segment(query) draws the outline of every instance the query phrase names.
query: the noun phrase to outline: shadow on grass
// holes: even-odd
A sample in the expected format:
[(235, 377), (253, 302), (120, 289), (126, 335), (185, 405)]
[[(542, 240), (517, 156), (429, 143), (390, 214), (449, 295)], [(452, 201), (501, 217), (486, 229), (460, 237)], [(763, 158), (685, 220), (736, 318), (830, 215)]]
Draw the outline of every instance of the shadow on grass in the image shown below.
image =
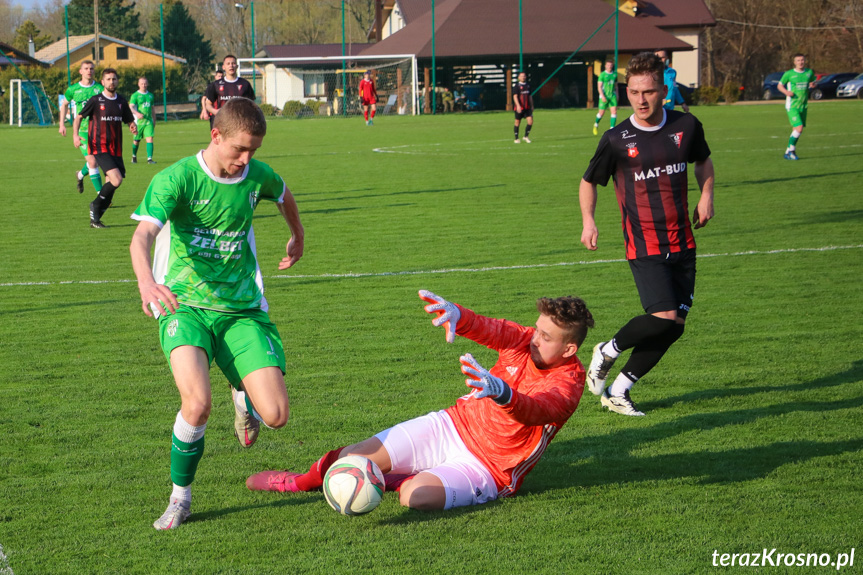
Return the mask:
[[(717, 186), (723, 188), (732, 188), (743, 185), (758, 185), (785, 182), (791, 182), (799, 180), (812, 180), (818, 178), (837, 176), (841, 176), (854, 175), (863, 172), (863, 170), (850, 170), (852, 171), (833, 172), (817, 174), (807, 173), (793, 176), (747, 180), (733, 181), (729, 181)], [(856, 157), (860, 154), (848, 154)], [(836, 157), (831, 154), (831, 158)]]
[[(380, 197), (388, 197), (402, 195), (414, 195), (438, 193), (466, 191), (504, 187), (506, 184), (491, 184), (479, 186), (433, 189), (413, 190), (397, 191), (384, 193), (357, 195), (351, 195), (321, 198), (303, 198), (297, 202), (303, 205), (314, 202), (344, 201)], [(301, 213), (307, 213), (307, 210), (301, 209)]]
[(77, 307), (82, 307), (99, 306), (115, 304), (120, 304), (124, 305), (128, 304), (128, 300), (96, 300), (94, 301), (86, 301), (70, 303), (71, 302), (60, 302), (55, 305), (30, 308), (20, 308), (4, 311), (0, 311), (0, 316), (9, 315), (18, 315), (32, 313), (39, 313), (49, 311), (56, 311), (61, 309), (65, 309)]
[(273, 501), (261, 503), (217, 509), (203, 512), (193, 512), (185, 523), (190, 523), (215, 519), (235, 513), (258, 509), (278, 508), (282, 507), (317, 503), (315, 499), (307, 498), (297, 498), (285, 497)]

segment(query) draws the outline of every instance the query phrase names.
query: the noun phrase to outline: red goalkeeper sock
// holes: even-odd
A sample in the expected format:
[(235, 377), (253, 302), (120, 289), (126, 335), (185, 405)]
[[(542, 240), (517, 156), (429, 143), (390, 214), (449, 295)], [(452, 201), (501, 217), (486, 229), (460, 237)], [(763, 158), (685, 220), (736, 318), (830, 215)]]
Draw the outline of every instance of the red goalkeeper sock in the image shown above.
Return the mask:
[(384, 474), (386, 491), (393, 491), (400, 492), (401, 487), (407, 480), (412, 479), (416, 475), (400, 474)]
[(371, 111), (371, 118), (373, 119), (375, 115), (376, 111), (377, 110), (373, 109)]
[(364, 117), (367, 122), (369, 119), (369, 115), (368, 110), (369, 109), (364, 110)]
[(309, 471), (295, 478), (296, 485), (303, 491), (311, 491), (320, 488), (323, 483), (323, 478), (327, 471), (335, 461), (339, 459), (339, 455), (344, 447), (341, 447), (328, 452), (312, 465)]

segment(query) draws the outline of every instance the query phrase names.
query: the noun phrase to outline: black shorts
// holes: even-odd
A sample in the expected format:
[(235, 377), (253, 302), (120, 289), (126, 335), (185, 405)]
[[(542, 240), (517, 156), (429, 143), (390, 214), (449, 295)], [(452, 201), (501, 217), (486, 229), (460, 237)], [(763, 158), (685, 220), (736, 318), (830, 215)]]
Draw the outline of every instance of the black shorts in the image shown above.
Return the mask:
[(664, 255), (650, 256), (628, 260), (644, 310), (649, 314), (658, 312), (675, 310), (680, 318), (685, 318), (693, 304), (696, 269), (696, 250), (692, 249)]
[(107, 172), (113, 169), (118, 169), (120, 172), (122, 177), (125, 178), (126, 174), (125, 165), (122, 156), (115, 156), (108, 154), (103, 153), (99, 154), (95, 154), (94, 156), (98, 166), (107, 174)]
[(515, 112), (515, 120), (520, 120), (524, 118), (532, 118), (532, 112), (533, 112), (532, 108), (530, 109), (523, 108), (521, 112)]

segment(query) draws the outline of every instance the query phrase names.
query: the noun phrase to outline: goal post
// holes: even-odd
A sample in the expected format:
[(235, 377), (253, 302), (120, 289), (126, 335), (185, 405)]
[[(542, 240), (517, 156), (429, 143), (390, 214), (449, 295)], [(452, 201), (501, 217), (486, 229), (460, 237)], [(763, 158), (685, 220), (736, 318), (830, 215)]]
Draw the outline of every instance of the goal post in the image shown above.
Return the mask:
[(272, 107), (271, 112), (284, 117), (327, 116), (354, 116), (363, 114), (358, 92), (359, 82), (366, 71), (370, 72), (378, 95), (376, 115), (418, 115), (418, 75), (415, 55), (382, 55), (378, 56), (335, 56), (280, 58), (239, 58), (240, 73), (253, 73), (263, 81), (258, 83), (258, 96), (261, 103)]
[(9, 89), (9, 121), (10, 125), (21, 127), (25, 125), (31, 125), (46, 126), (54, 123), (53, 113), (48, 98), (41, 80), (31, 80), (11, 79)]

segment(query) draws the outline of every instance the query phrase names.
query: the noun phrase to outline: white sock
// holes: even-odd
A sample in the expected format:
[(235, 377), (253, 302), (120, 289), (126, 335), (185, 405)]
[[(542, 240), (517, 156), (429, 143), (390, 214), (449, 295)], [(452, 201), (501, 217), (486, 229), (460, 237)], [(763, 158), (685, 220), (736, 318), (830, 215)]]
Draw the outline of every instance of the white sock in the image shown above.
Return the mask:
[(173, 483), (173, 490), (171, 495), (171, 499), (177, 499), (182, 502), (186, 503), (190, 506), (191, 501), (192, 497), (191, 492), (191, 486), (179, 486)]
[[(241, 411), (245, 413), (249, 413), (249, 407), (252, 403), (247, 401), (246, 393), (243, 391), (239, 391), (234, 394), (233, 400), (236, 407)], [(259, 421), (269, 428), (263, 421), (261, 417), (252, 406), (251, 411), (252, 416)]]
[(79, 181), (83, 180), (84, 176), (81, 172), (80, 169), (77, 173), (77, 178)]
[(600, 350), (603, 354), (614, 359), (620, 356), (621, 350), (617, 349), (616, 344), (614, 339), (612, 339), (603, 346)]
[(173, 432), (177, 439), (186, 443), (193, 443), (201, 439), (204, 435), (206, 427), (206, 422), (200, 426), (193, 426), (185, 421), (181, 412), (178, 412), (174, 427)]
[(635, 382), (628, 377), (623, 373), (619, 373), (609, 390), (609, 395), (616, 397), (624, 397), (625, 392), (632, 388)]

